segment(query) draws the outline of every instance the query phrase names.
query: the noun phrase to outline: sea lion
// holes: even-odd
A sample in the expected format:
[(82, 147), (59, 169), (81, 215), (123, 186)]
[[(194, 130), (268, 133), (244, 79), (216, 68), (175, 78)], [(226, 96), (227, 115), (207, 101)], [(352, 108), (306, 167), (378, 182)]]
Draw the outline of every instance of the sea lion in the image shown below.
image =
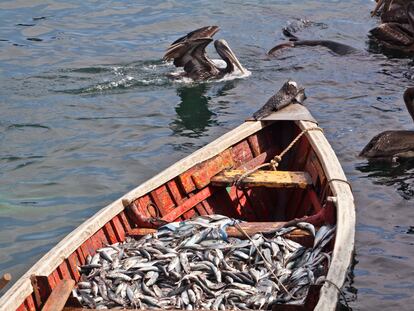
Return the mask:
[(325, 47), (329, 49), (336, 54), (341, 55), (341, 56), (358, 52), (358, 50), (348, 45), (333, 41), (327, 40), (300, 40), (296, 41), (291, 41), (279, 44), (274, 47), (267, 52), (268, 55), (272, 55), (275, 52), (284, 48), (290, 47), (305, 46), (321, 46)]
[(290, 38), (288, 42), (281, 43), (275, 46), (266, 53), (269, 55), (273, 55), (275, 52), (284, 48), (303, 46), (322, 46), (329, 49), (336, 54), (341, 55), (345, 55), (354, 53), (359, 51), (358, 50), (348, 45), (341, 43), (329, 40), (301, 40), (293, 33), (293, 29), (290, 27), (283, 27), (283, 33), (286, 37)]

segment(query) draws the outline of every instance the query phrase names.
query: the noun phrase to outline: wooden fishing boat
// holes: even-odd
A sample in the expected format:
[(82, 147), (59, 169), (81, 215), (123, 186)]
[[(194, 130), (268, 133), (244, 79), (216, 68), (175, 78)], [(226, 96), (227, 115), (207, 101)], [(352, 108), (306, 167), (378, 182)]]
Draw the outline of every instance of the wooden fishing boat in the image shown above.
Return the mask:
[[(80, 276), (77, 267), (85, 263), (86, 257), (94, 254), (99, 247), (125, 240), (126, 236), (139, 236), (152, 231), (161, 223), (187, 219), (197, 215), (212, 214), (222, 214), (249, 221), (243, 225), (248, 235), (282, 226), (296, 219), (304, 219), (318, 226), (325, 223), (336, 224), (335, 240), (327, 246), (333, 251), (326, 282), (319, 286), (312, 286), (304, 305), (278, 305), (279, 310), (334, 310), (338, 300), (339, 290), (344, 282), (354, 247), (355, 212), (352, 193), (337, 157), (315, 121), (303, 105), (293, 104), (260, 121), (248, 121), (168, 168), (101, 210), (68, 235), (33, 266), (0, 298), (0, 310), (81, 310), (75, 299), (70, 297), (71, 289)], [(306, 231), (296, 230), (290, 233), (290, 238), (304, 244), (311, 242), (313, 237)], [(238, 235), (237, 231), (228, 228), (229, 235)]]

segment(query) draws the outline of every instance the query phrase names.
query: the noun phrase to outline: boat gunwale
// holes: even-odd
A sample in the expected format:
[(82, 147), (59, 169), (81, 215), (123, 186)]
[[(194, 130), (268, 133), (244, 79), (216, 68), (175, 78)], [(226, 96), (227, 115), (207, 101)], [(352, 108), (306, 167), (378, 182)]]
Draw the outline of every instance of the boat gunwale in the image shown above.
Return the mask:
[[(122, 202), (126, 200), (131, 202), (138, 197), (144, 195), (169, 181), (194, 166), (213, 157), (219, 153), (277, 121), (248, 121), (217, 138), (217, 139), (170, 166), (100, 210), (77, 227), (43, 256), (6, 291), (0, 298), (0, 310), (16, 310), (33, 291), (30, 279), (30, 275), (49, 276), (66, 259), (81, 246), (84, 242), (125, 209)], [(331, 271), (332, 266), (340, 271), (347, 270), (351, 259), (354, 244), (355, 214), (352, 194), (348, 185), (338, 182), (331, 182), (330, 186), (334, 195), (338, 197), (337, 212), (337, 230), (344, 230), (346, 236), (352, 239), (352, 243), (347, 248), (340, 247), (337, 233), (336, 237), (333, 258), (326, 278), (335, 284), (338, 277), (333, 278)], [(324, 173), (330, 179), (346, 179), (341, 166), (329, 143), (320, 131), (310, 131), (305, 134), (311, 143), (312, 147), (324, 169)], [(321, 290), (321, 297), (315, 310), (332, 310), (337, 303), (338, 291), (325, 283)], [(316, 127), (315, 123), (308, 121), (292, 121), (301, 129)], [(323, 159), (323, 154), (328, 154), (337, 160), (327, 164)], [(346, 215), (351, 215), (351, 226), (346, 226)], [(344, 261), (337, 257), (339, 253), (346, 257)], [(345, 216), (341, 211), (343, 208), (348, 211)], [(345, 273), (340, 276), (341, 281), (345, 279)], [(345, 205), (340, 202), (346, 200)], [(341, 234), (340, 241), (344, 241)], [(327, 169), (333, 170), (330, 173)]]

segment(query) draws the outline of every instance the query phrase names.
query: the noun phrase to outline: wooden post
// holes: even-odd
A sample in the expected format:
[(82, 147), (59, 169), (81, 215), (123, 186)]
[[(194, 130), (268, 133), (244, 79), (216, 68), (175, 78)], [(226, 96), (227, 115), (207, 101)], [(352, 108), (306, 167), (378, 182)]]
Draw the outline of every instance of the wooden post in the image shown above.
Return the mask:
[(0, 279), (0, 290), (4, 288), (9, 283), (12, 278), (10, 273), (5, 273)]

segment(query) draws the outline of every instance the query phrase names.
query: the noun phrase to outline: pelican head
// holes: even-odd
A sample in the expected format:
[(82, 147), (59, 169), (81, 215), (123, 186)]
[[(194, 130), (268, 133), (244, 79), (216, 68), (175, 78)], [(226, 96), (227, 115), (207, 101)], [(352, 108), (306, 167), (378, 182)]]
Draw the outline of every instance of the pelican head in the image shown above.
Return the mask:
[(226, 41), (222, 39), (219, 39), (214, 42), (215, 47), (217, 52), (220, 56), (222, 59), (226, 61), (227, 65), (226, 69), (230, 72), (232, 69), (230, 68), (234, 65), (245, 75), (246, 71), (237, 58), (231, 49)]

